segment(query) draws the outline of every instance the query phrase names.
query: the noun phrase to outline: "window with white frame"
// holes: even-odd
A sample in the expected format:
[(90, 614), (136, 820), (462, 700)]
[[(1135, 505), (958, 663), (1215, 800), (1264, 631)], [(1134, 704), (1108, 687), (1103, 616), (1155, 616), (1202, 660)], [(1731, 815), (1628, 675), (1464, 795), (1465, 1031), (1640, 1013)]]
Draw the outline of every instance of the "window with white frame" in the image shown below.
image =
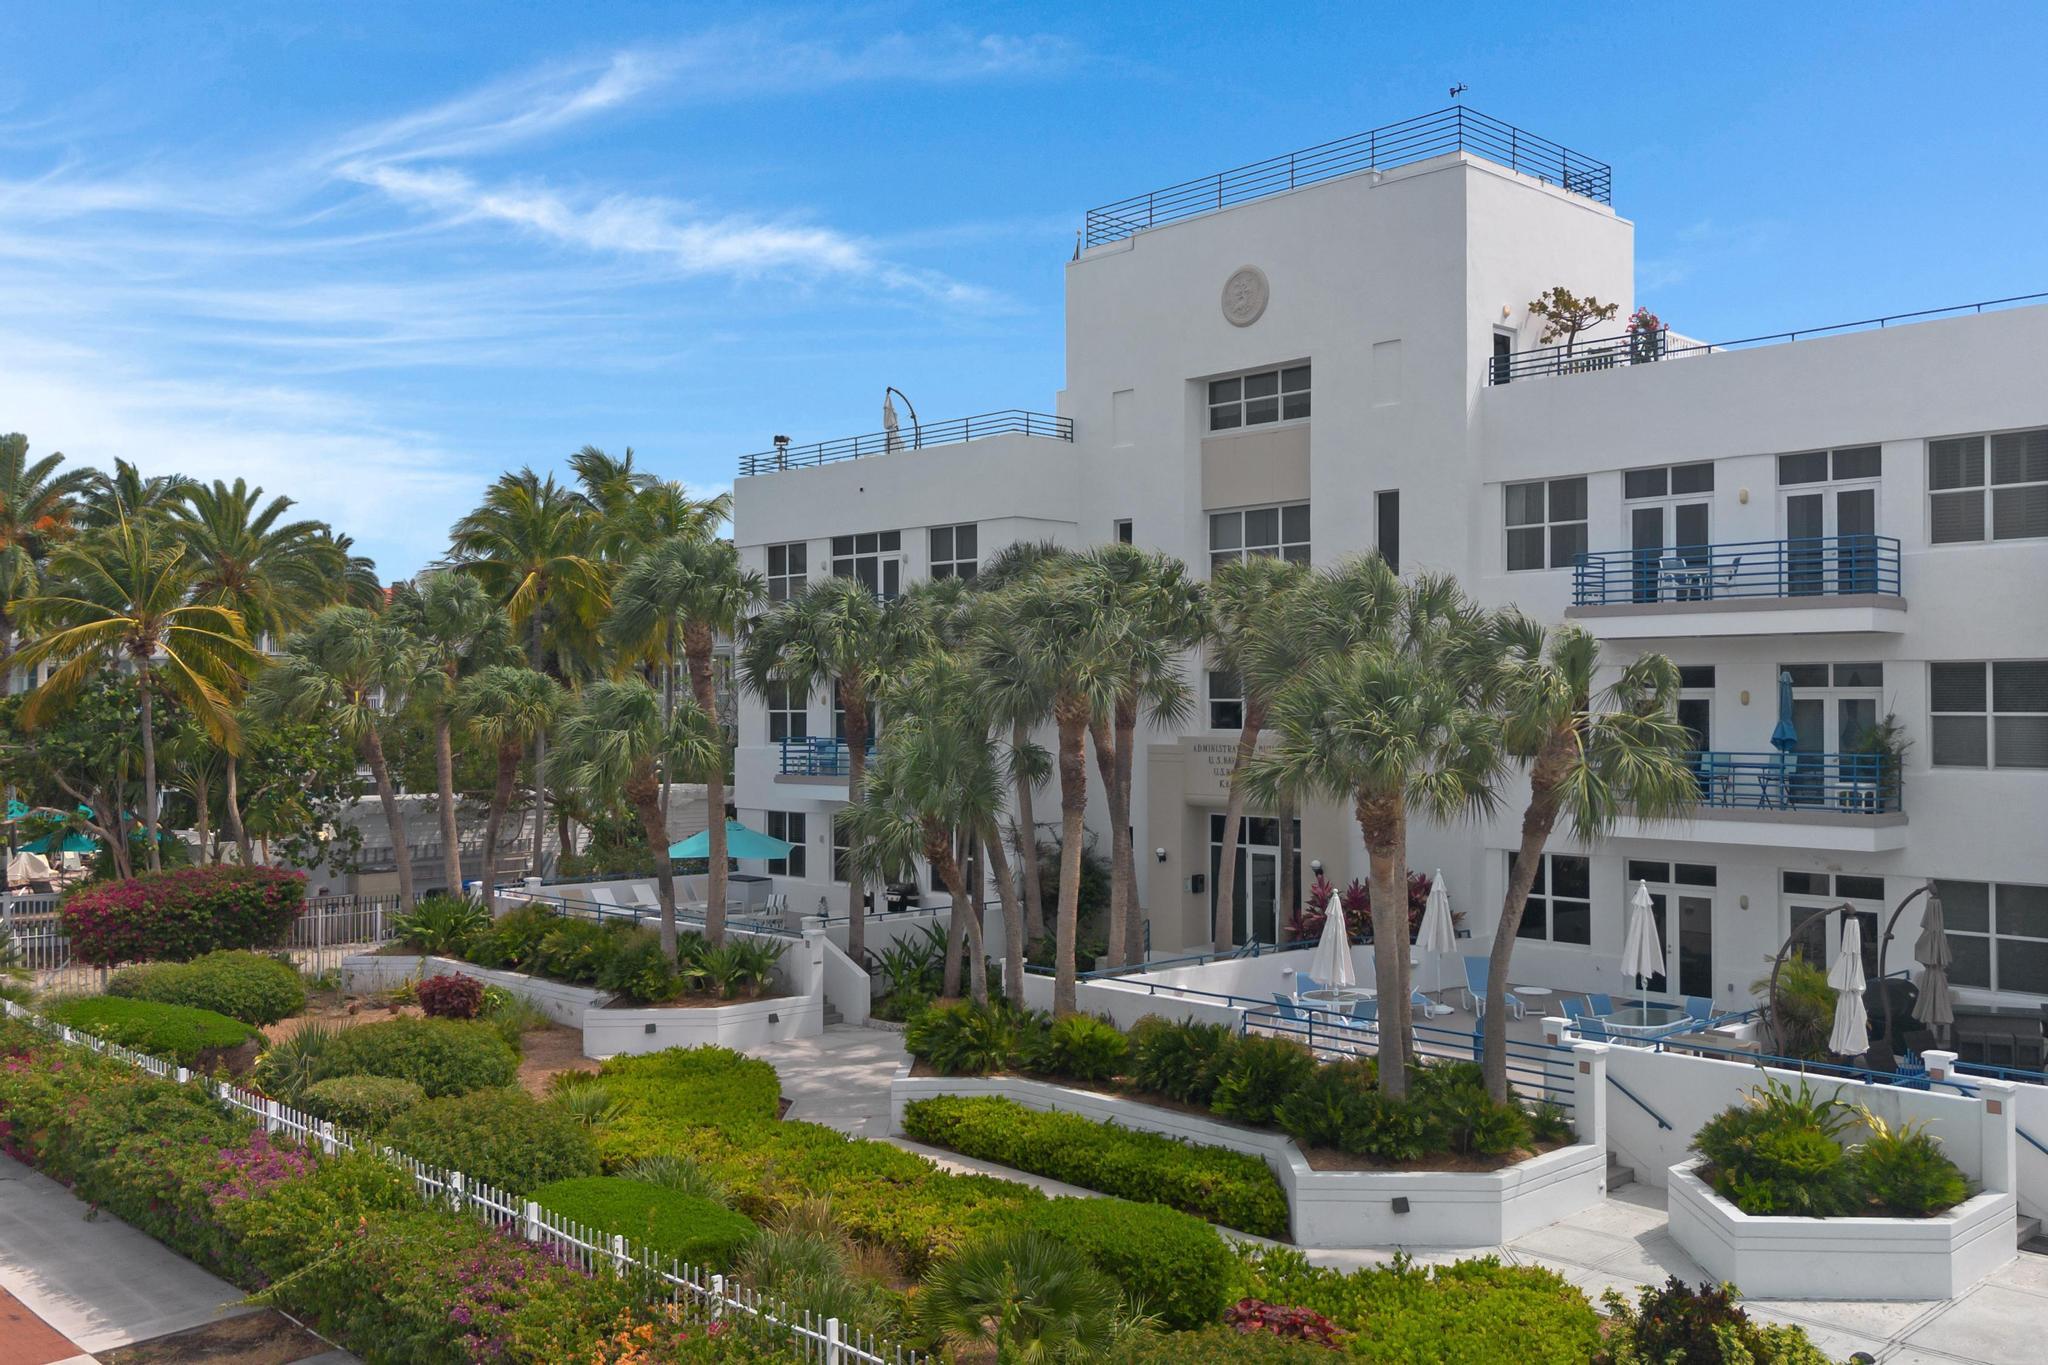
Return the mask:
[(1208, 382), (1208, 430), (1215, 432), (1308, 418), (1310, 414), (1310, 364), (1258, 371)]
[(1953, 985), (2036, 995), (2048, 995), (2048, 886), (1936, 879), (1935, 886), (1941, 898), (1952, 959), (1948, 976)]
[(1978, 542), (1986, 539), (2001, 540), (2048, 537), (2048, 427), (2032, 430), (1936, 439), (1929, 442), (1930, 538), (1934, 544)]
[(1583, 477), (1505, 484), (1506, 566), (1509, 571), (1572, 567), (1576, 556), (1587, 548), (1587, 480)]
[(769, 726), (769, 739), (772, 744), (786, 740), (808, 738), (808, 720), (807, 699), (790, 684), (780, 679), (770, 679), (764, 690)]
[(803, 588), (807, 580), (808, 545), (805, 541), (768, 545), (767, 553), (766, 595), (770, 602), (781, 602), (796, 596)]
[(1234, 670), (1212, 669), (1206, 672), (1209, 725), (1212, 730), (1242, 730), (1244, 723), (1244, 708), (1241, 684)]
[(1116, 543), (1128, 545), (1134, 543), (1134, 525), (1132, 519), (1117, 519), (1113, 524), (1113, 537)]
[[(1591, 946), (1590, 862), (1586, 857), (1545, 852), (1540, 861), (1516, 937), (1576, 946)], [(1519, 857), (1515, 851), (1507, 852), (1508, 877), (1513, 878)]]
[(771, 837), (784, 840), (792, 846), (786, 858), (766, 860), (768, 874), (803, 878), (806, 874), (806, 812), (765, 811), (765, 832)]
[(901, 591), (901, 533), (896, 530), (834, 537), (832, 543), (832, 573), (837, 577), (852, 578), (883, 598), (895, 598)]
[(2048, 661), (1996, 661), (1992, 662), (1936, 662), (1930, 664), (1930, 703), (1931, 761), (1934, 766), (1980, 768), (2048, 768)]
[(1291, 562), (1308, 563), (1310, 551), (1310, 511), (1307, 503), (1244, 509), (1209, 514), (1211, 568), (1257, 556), (1279, 557)]
[(953, 578), (974, 579), (978, 569), (978, 527), (975, 522), (949, 526), (931, 527), (928, 533), (931, 579)]

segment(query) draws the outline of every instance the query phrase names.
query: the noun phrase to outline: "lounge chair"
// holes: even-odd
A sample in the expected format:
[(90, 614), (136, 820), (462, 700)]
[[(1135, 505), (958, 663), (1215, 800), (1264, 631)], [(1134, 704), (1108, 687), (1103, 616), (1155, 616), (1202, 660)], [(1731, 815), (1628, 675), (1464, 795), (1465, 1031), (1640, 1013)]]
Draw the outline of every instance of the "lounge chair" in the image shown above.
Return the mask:
[(1307, 992), (1321, 989), (1320, 983), (1303, 971), (1295, 974), (1296, 994), (1298, 996)]
[(1303, 1022), (1303, 1016), (1291, 997), (1281, 992), (1273, 992), (1273, 998), (1277, 1009), (1282, 1019), (1297, 1023)]
[(603, 910), (616, 911), (623, 911), (627, 908), (623, 907), (610, 887), (591, 887), (589, 893), (594, 903)]
[(1694, 1021), (1703, 1024), (1709, 1021), (1713, 1016), (1713, 1003), (1710, 997), (1686, 996), (1683, 1001), (1686, 1012)]
[(1610, 1040), (1610, 1035), (1603, 1021), (1592, 1015), (1580, 1017), (1576, 1022), (1576, 1028), (1581, 1040), (1598, 1042)]
[(1378, 1021), (1378, 1004), (1376, 1000), (1362, 1000), (1353, 1003), (1349, 1018), (1357, 1025), (1376, 1025)]
[(659, 899), (653, 886), (643, 881), (637, 881), (628, 885), (626, 889), (630, 903), (637, 907), (653, 910), (659, 910)]
[(1597, 993), (1590, 993), (1586, 998), (1589, 1013), (1595, 1015), (1607, 1015), (1614, 1012), (1614, 1006), (1611, 997), (1605, 994)]
[[(1466, 994), (1475, 1016), (1483, 1014), (1488, 987), (1489, 961), (1484, 957), (1467, 956), (1463, 958), (1466, 981)], [(1526, 1016), (1526, 1006), (1511, 992), (1506, 992), (1504, 998), (1509, 1011), (1518, 1019)]]
[(1576, 1021), (1587, 1012), (1585, 997), (1579, 996), (1567, 996), (1560, 998), (1559, 1007), (1562, 1016)]

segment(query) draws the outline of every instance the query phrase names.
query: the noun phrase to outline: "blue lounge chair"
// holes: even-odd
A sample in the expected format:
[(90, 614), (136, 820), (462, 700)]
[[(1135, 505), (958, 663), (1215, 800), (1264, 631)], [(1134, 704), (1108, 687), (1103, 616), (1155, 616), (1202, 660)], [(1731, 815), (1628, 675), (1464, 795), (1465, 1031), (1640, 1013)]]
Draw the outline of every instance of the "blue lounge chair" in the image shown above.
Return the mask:
[[(1486, 957), (1465, 956), (1463, 960), (1466, 979), (1466, 994), (1475, 1015), (1483, 1014), (1488, 985), (1489, 963)], [(1517, 1019), (1525, 1017), (1527, 1007), (1509, 991), (1505, 996), (1505, 1004)]]
[(1684, 1000), (1684, 1007), (1688, 1015), (1696, 1022), (1705, 1023), (1711, 1019), (1714, 1012), (1711, 997), (1687, 996)]
[(1563, 1016), (1569, 1019), (1576, 1020), (1587, 1012), (1585, 998), (1580, 996), (1569, 996), (1561, 998), (1558, 1006)]
[(1592, 993), (1587, 996), (1587, 1003), (1590, 1013), (1594, 1015), (1605, 1015), (1614, 1013), (1614, 1007), (1611, 997), (1605, 994)]
[(1302, 1015), (1291, 996), (1281, 992), (1273, 992), (1273, 998), (1277, 1009), (1282, 1018), (1288, 1021), (1297, 1023), (1302, 1022)]
[(1316, 979), (1304, 972), (1297, 971), (1295, 978), (1297, 995), (1322, 988)]
[(1603, 1021), (1592, 1015), (1580, 1017), (1576, 1022), (1577, 1032), (1582, 1040), (1597, 1042), (1610, 1040), (1610, 1035)]
[(1363, 1000), (1354, 1003), (1349, 1017), (1357, 1025), (1376, 1025), (1378, 1020), (1378, 1005), (1376, 1000)]

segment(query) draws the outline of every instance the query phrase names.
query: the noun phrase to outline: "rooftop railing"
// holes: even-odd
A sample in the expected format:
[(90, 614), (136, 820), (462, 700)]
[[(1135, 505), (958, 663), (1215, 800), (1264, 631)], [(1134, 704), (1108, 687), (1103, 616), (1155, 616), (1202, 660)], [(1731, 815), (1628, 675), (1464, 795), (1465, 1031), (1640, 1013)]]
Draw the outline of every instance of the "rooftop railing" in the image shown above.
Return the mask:
[(1742, 349), (1865, 330), (1881, 330), (1894, 325), (1965, 315), (2048, 302), (2048, 293), (2034, 293), (1714, 343), (1692, 342), (1672, 346), (1668, 330), (1633, 331), (1620, 336), (1579, 339), (1571, 343), (1540, 347), (1492, 357), (1488, 377), (1489, 387), (1524, 379), (1553, 375), (1576, 374), (1658, 362), (1666, 359)]
[(1573, 606), (1600, 606), (1701, 603), (1739, 599), (1778, 599), (1867, 594), (1901, 596), (1900, 542), (1896, 538), (1870, 535), (1828, 536), (1578, 553), (1573, 566)]
[(1386, 170), (1454, 152), (1468, 152), (1602, 203), (1611, 203), (1612, 167), (1551, 141), (1462, 106), (1454, 107), (1150, 192), (1088, 210), (1083, 236), (1089, 248), (1121, 240), (1149, 228), (1364, 170)]
[(745, 477), (915, 449), (959, 443), (1008, 433), (1073, 441), (1073, 426), (1071, 418), (1014, 409), (930, 423), (914, 423), (891, 430), (837, 438), (800, 446), (788, 446), (740, 456), (739, 475)]
[[(781, 775), (809, 777), (846, 777), (850, 775), (849, 747), (844, 740), (819, 737), (815, 738), (787, 738), (779, 741), (780, 757), (779, 771)], [(871, 740), (866, 747), (866, 755), (871, 759), (876, 748)]]
[(1902, 811), (1902, 775), (1894, 758), (1884, 753), (1694, 751), (1686, 757), (1699, 783), (1699, 805), (1711, 809), (1774, 811), (1807, 811), (1862, 815), (1894, 814)]

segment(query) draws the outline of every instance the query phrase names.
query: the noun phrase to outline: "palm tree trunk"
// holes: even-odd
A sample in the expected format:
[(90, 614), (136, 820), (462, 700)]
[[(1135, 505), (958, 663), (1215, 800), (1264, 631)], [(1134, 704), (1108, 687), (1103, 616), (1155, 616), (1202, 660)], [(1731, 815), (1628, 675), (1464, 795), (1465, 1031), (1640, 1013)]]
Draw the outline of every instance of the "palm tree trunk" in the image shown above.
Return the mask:
[[(666, 784), (657, 783), (652, 761), (636, 767), (624, 793), (641, 821), (643, 833), (651, 845), (665, 848), (667, 840), (665, 815), (658, 799), (657, 788)], [(662, 954), (673, 963), (678, 957), (677, 913), (674, 890), (673, 860), (664, 857), (657, 860), (657, 877), (660, 912), (659, 942)]]
[[(724, 745), (720, 738), (716, 755), (705, 773), (709, 865), (705, 917), (705, 938), (713, 948), (724, 945), (728, 875), (727, 841), (725, 816)], [(712, 663), (714, 639), (711, 629), (695, 621), (685, 627), (685, 652), (695, 700), (706, 716), (715, 722), (717, 714), (716, 686)], [(667, 859), (666, 844), (658, 849), (659, 858)]]
[(459, 825), (457, 817), (451, 723), (444, 707), (438, 710), (435, 719), (436, 769), (439, 800), (441, 805), (440, 820), (443, 847), (444, 877), (447, 883), (447, 894), (459, 896), (463, 891)]
[(1112, 968), (1123, 965), (1126, 943), (1125, 923), (1129, 910), (1120, 852), (1127, 816), (1119, 813), (1118, 804), (1116, 736), (1107, 718), (1091, 717), (1089, 728), (1099, 774), (1103, 783), (1112, 831), (1111, 850), (1111, 891), (1106, 934), (1106, 965)]
[(158, 836), (157, 785), (157, 769), (153, 726), (152, 673), (145, 661), (139, 672), (139, 705), (144, 771), (144, 822), (147, 845), (147, 868), (153, 872), (161, 870), (161, 849)]
[(484, 838), (484, 876), (487, 886), (494, 884), (498, 876), (497, 854), (502, 820), (509, 806), (520, 755), (519, 745), (500, 745), (498, 756), (496, 783), (487, 817)]
[(1541, 866), (1542, 854), (1555, 825), (1559, 806), (1557, 788), (1562, 769), (1570, 762), (1571, 742), (1568, 735), (1561, 743), (1553, 743), (1531, 767), (1531, 801), (1525, 812), (1513, 871), (1505, 893), (1490, 952), (1484, 1017), (1493, 1023), (1484, 1027), (1482, 1062), (1484, 1080), (1490, 1096), (1501, 1103), (1507, 1099), (1505, 999), (1518, 932), (1533, 882)]
[[(537, 728), (534, 738), (534, 812), (530, 875), (536, 879), (542, 877), (545, 871), (544, 856), (547, 806), (547, 792), (545, 770), (547, 747), (547, 731), (544, 725)], [(540, 616), (537, 610), (533, 616), (531, 638), (531, 666), (537, 672), (542, 670), (543, 654)]]
[(996, 880), (997, 891), (1004, 909), (1005, 952), (1003, 978), (1005, 995), (1013, 1003), (1021, 1006), (1024, 1002), (1024, 924), (1013, 872), (1000, 830), (996, 830), (991, 837), (984, 838), (982, 844)]
[(1377, 995), (1380, 1003), (1378, 1057), (1381, 1092), (1391, 1098), (1403, 1098), (1407, 1095), (1410, 1031), (1408, 988), (1408, 949), (1405, 874), (1405, 813), (1401, 796), (1361, 795), (1355, 801), (1355, 811), (1368, 854)]
[(1125, 890), (1124, 936), (1124, 963), (1142, 963), (1145, 959), (1145, 927), (1137, 884), (1132, 807), (1137, 717), (1137, 706), (1134, 698), (1129, 704), (1119, 704), (1116, 717), (1116, 758), (1113, 809), (1121, 812), (1115, 824), (1116, 837), (1113, 841), (1113, 866), (1119, 869)]
[(365, 732), (361, 745), (365, 759), (371, 769), (373, 780), (392, 839), (399, 891), (400, 909), (409, 909), (414, 903), (413, 871), (403, 812), (397, 800), (394, 786), (391, 781), (382, 740), (372, 724)]
[(1084, 751), (1089, 709), (1086, 701), (1066, 696), (1056, 707), (1062, 822), (1062, 844), (1055, 936), (1056, 960), (1054, 998), (1054, 1015), (1063, 1016), (1076, 1011), (1076, 949), (1079, 889), (1085, 821), (1087, 775)]
[(970, 990), (976, 1003), (985, 1004), (987, 1000), (985, 956), (981, 949), (982, 937), (977, 920), (977, 898), (972, 895), (961, 864), (947, 831), (935, 821), (927, 820), (925, 828), (925, 851), (927, 860), (952, 896), (952, 910), (949, 921), (942, 993), (949, 997), (958, 995), (961, 983), (962, 951), (963, 944), (973, 956)]
[[(868, 731), (865, 694), (857, 680), (842, 678), (836, 683), (843, 716), (847, 751), (848, 797), (850, 802), (858, 800), (864, 780)], [(854, 870), (848, 877), (848, 956), (857, 964), (866, 966), (865, 933), (866, 884), (864, 875)]]
[(1034, 782), (1021, 768), (1021, 756), (1029, 743), (1029, 728), (1020, 721), (1013, 726), (1012, 749), (1013, 757), (1020, 765), (1016, 778), (1016, 818), (1020, 843), (1018, 852), (1021, 862), (1023, 903), (1020, 907), (1020, 928), (1030, 940), (1042, 939), (1045, 931), (1034, 811)]
[(225, 819), (231, 835), (235, 842), (242, 866), (254, 865), (253, 852), (241, 812), (239, 788), (239, 759), (236, 753), (229, 751), (225, 757)]
[(1285, 941), (1284, 928), (1299, 908), (1298, 877), (1296, 871), (1297, 854), (1294, 827), (1297, 807), (1292, 796), (1284, 796), (1277, 808), (1278, 844), (1278, 897), (1275, 932), (1276, 941)]
[(1235, 943), (1235, 883), (1239, 858), (1238, 846), (1247, 800), (1243, 785), (1244, 775), (1255, 753), (1264, 718), (1264, 707), (1247, 703), (1230, 777), (1229, 796), (1225, 811), (1219, 867), (1216, 874), (1213, 948), (1216, 953), (1226, 953)]

